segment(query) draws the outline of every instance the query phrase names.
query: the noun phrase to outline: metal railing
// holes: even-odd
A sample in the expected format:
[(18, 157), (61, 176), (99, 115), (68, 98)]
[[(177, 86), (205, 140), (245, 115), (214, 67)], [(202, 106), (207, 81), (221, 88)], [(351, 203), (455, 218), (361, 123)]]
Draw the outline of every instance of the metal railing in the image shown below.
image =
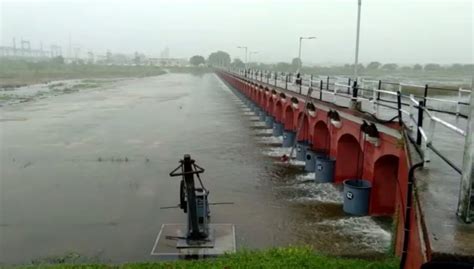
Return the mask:
[[(463, 100), (473, 93), (471, 89), (462, 88), (454, 89), (431, 87), (427, 84), (423, 85), (418, 85), (410, 83), (405, 83), (365, 79), (353, 80), (349, 78), (337, 76), (330, 76), (300, 75), (298, 80), (296, 74), (253, 70), (229, 70), (246, 78), (258, 81), (296, 93), (302, 94), (312, 88), (313, 92), (312, 98), (331, 103), (340, 107), (341, 105), (338, 101), (339, 97), (358, 102), (364, 102), (369, 104), (365, 112), (363, 105), (361, 111), (372, 115), (377, 121), (390, 122), (398, 119), (399, 124), (407, 129), (408, 136), (411, 140), (422, 157), (426, 168), (430, 161), (431, 153), (435, 154), (458, 173), (462, 175), (462, 170), (449, 156), (438, 149), (433, 142), (437, 126), (443, 126), (462, 139), (466, 136), (466, 130), (435, 115), (434, 112), (454, 116), (458, 119), (468, 117), (462, 113), (463, 105), (468, 109), (470, 102)], [(442, 96), (430, 94), (431, 90), (439, 92), (451, 92), (450, 98), (443, 98)], [(386, 116), (389, 110), (396, 113), (390, 120), (380, 120), (378, 116)], [(443, 108), (443, 104), (455, 105), (455, 109), (451, 110)], [(388, 109), (382, 113), (378, 110), (382, 107)], [(437, 103), (442, 105), (437, 107)]]

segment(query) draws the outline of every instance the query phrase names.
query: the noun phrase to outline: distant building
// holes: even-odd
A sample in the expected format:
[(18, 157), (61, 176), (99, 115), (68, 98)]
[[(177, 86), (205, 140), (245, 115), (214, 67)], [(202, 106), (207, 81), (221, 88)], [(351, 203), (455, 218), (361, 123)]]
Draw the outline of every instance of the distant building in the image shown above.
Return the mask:
[(177, 67), (186, 66), (188, 65), (188, 61), (187, 59), (177, 58), (148, 58), (148, 63), (149, 65), (167, 67)]

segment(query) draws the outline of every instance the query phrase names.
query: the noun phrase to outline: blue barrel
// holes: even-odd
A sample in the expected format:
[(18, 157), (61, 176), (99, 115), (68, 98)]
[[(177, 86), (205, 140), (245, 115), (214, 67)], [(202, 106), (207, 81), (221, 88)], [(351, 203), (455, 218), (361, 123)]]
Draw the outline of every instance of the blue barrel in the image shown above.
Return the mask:
[(296, 145), (296, 159), (300, 161), (305, 161), (306, 157), (306, 152), (307, 150), (310, 146), (308, 142), (306, 141), (298, 141)]
[(305, 161), (305, 165), (304, 170), (308, 172), (314, 172), (316, 168), (316, 160), (318, 157), (322, 157), (325, 156), (324, 153), (314, 151), (309, 148), (307, 148), (306, 152)]
[(254, 104), (253, 110), (256, 116), (259, 116), (260, 114), (261, 109), (260, 108), (258, 105)]
[(265, 123), (266, 127), (271, 128), (273, 128), (274, 118), (273, 116), (267, 115), (265, 121)]
[(253, 102), (249, 101), (249, 105), (248, 106), (251, 110), (251, 111), (255, 112), (257, 108)]
[(370, 194), (372, 186), (370, 181), (362, 179), (348, 179), (344, 181), (344, 189), (343, 194), (344, 196), (343, 211), (349, 214), (354, 215), (360, 216), (367, 215), (369, 211)]
[(273, 136), (277, 136), (275, 137), (282, 136), (283, 134), (283, 130), (284, 128), (282, 123), (274, 122), (273, 127)]
[(333, 182), (334, 175), (335, 159), (332, 158), (327, 156), (320, 156), (316, 158), (315, 178), (315, 182), (321, 183), (332, 182)]
[(286, 130), (283, 133), (283, 140), (282, 147), (292, 147), (294, 145), (295, 141), (296, 133), (292, 131)]
[(260, 121), (266, 121), (267, 113), (263, 110), (261, 110), (260, 113), (259, 117)]

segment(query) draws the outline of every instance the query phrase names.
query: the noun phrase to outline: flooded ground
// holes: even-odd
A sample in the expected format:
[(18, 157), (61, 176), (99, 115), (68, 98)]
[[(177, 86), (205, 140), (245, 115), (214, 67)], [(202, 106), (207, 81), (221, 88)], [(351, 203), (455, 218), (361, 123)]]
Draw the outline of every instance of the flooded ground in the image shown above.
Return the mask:
[(185, 215), (178, 209), (159, 210), (163, 206), (172, 206), (178, 203), (179, 180), (168, 176), (169, 172), (176, 167), (183, 154), (188, 153), (206, 170), (203, 179), (210, 192), (210, 202), (234, 202), (235, 205), (212, 206), (212, 223), (235, 223), (238, 248), (261, 248), (275, 246), (310, 244), (320, 252), (351, 256), (376, 256), (385, 254), (391, 242), (390, 221), (367, 217), (350, 217), (343, 214), (340, 190), (330, 184), (313, 184), (310, 173), (303, 173), (300, 162), (288, 167), (277, 163), (278, 156), (290, 150), (278, 147), (281, 138), (274, 138), (216, 75), (167, 74), (163, 76), (116, 81), (111, 86), (89, 89), (0, 107), (1, 160), (0, 201), (0, 262), (5, 264), (30, 262), (75, 253), (82, 261), (115, 262), (157, 260), (150, 253), (161, 224), (185, 222)]

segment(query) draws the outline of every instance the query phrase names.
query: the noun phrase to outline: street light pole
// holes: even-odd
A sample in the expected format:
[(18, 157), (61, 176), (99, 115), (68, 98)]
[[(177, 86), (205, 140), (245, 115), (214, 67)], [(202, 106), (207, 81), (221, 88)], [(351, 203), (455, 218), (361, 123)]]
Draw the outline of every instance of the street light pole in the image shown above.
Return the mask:
[(302, 61), (301, 57), (302, 49), (302, 40), (305, 39), (316, 39), (316, 37), (312, 36), (310, 37), (299, 37), (299, 49), (298, 58), (300, 61), (300, 69), (302, 66)]
[(245, 65), (247, 68), (247, 63), (248, 51), (248, 47), (246, 46), (239, 46), (236, 48), (245, 49)]
[(298, 60), (299, 58), (301, 62), (301, 55), (302, 41), (303, 37), (300, 37), (299, 40), (299, 49)]
[(358, 63), (359, 45), (360, 27), (360, 22), (361, 8), (362, 0), (358, 0), (358, 9), (357, 24), (356, 43), (355, 57), (354, 72), (354, 79), (357, 80), (358, 76)]

